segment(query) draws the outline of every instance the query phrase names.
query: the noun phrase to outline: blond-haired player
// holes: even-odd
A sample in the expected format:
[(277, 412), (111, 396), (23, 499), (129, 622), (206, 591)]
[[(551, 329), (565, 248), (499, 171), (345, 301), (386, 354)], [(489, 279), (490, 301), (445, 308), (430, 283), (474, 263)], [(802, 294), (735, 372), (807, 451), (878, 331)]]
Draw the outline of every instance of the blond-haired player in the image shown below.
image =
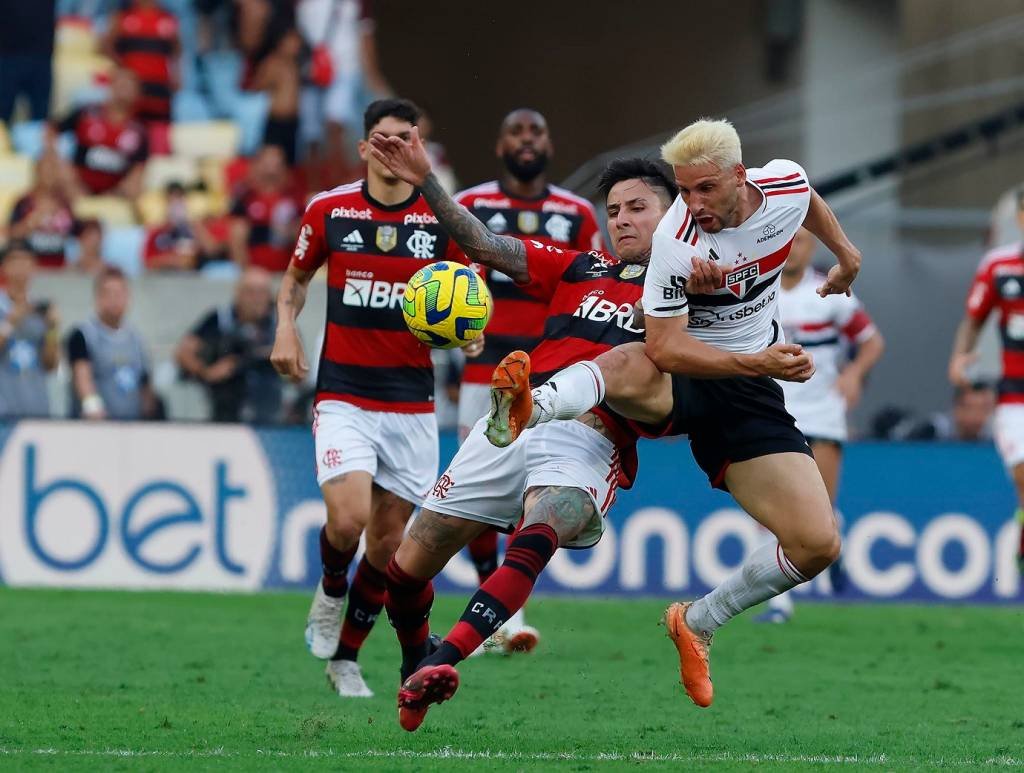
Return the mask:
[[(828, 567), (839, 554), (840, 540), (829, 497), (805, 439), (786, 410), (781, 387), (769, 376), (804, 382), (814, 373), (812, 357), (798, 345), (785, 344), (777, 310), (781, 272), (801, 224), (818, 237), (839, 259), (817, 291), (820, 296), (848, 293), (862, 260), (826, 203), (810, 187), (803, 169), (793, 161), (779, 160), (748, 170), (742, 163), (740, 139), (729, 122), (701, 120), (683, 129), (662, 148), (663, 158), (672, 166), (681, 193), (656, 229), (643, 295), (647, 343), (625, 345), (565, 369), (537, 389), (516, 394), (508, 420), (510, 435), (539, 422), (575, 417), (603, 401), (622, 415), (649, 426), (651, 435), (688, 433), (693, 455), (714, 486), (728, 490), (739, 504), (778, 539), (754, 550), (735, 573), (701, 599), (669, 606), (665, 619), (678, 651), (683, 685), (697, 706), (710, 706), (713, 698), (708, 651), (714, 631), (740, 612), (806, 581)], [(715, 266), (715, 289), (703, 294), (686, 295), (686, 280), (703, 272), (701, 259)], [(502, 416), (492, 416), (492, 423), (502, 425)]]

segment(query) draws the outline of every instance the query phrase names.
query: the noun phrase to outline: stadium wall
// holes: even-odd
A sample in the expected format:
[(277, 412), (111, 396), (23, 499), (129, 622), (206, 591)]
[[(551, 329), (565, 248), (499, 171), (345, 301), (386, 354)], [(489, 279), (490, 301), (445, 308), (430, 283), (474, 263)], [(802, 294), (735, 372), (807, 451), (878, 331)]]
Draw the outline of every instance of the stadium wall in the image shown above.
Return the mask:
[[(27, 421), (0, 427), (0, 579), (11, 586), (246, 591), (312, 587), (320, 571), (315, 538), (325, 512), (314, 481), (311, 434), (299, 429), (257, 429), (233, 425), (122, 425)], [(988, 446), (957, 445), (851, 444), (841, 502), (846, 521), (844, 557), (851, 584), (839, 600), (884, 600), (1010, 602), (1020, 599), (1020, 578), (1014, 562), (1016, 529), (1011, 520), (1013, 496), (994, 450)], [(539, 584), (542, 591), (578, 594), (691, 596), (720, 581), (764, 535), (727, 495), (711, 490), (691, 460), (685, 441), (644, 444), (641, 475), (634, 490), (621, 492), (603, 541), (594, 550), (558, 552)], [(452, 561), (438, 582), (439, 590), (465, 592), (477, 584), (471, 564), (461, 556)], [(800, 591), (814, 599), (833, 596), (827, 578), (822, 576)], [(454, 437), (443, 436), (442, 459), (454, 453)]]

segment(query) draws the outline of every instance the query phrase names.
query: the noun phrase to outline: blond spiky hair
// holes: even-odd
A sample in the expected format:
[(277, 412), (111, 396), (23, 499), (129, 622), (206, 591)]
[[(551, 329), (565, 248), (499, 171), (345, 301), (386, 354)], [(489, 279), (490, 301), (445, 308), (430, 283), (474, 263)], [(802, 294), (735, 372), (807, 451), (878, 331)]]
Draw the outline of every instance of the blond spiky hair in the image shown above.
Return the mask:
[(733, 125), (727, 120), (700, 119), (682, 129), (661, 147), (662, 160), (673, 166), (685, 166), (712, 163), (722, 170), (730, 169), (741, 162), (741, 146), (740, 139)]

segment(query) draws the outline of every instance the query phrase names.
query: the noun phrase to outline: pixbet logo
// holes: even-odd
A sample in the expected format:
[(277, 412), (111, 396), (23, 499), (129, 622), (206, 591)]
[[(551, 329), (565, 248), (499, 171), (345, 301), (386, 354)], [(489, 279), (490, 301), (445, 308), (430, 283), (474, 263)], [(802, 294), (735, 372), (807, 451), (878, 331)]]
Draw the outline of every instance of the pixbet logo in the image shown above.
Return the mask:
[(53, 585), (83, 587), (226, 589), (260, 588), (270, 564), (276, 521), (276, 501), (266, 460), (256, 436), (247, 428), (154, 427), (142, 425), (100, 426), (27, 422), (20, 424), (5, 445), (0, 468), (0, 489), (6, 493), (0, 505), (0, 569), (6, 582), (13, 585)]
[(360, 220), (371, 220), (373, 216), (372, 212), (369, 208), (359, 209), (348, 207), (336, 207), (331, 210), (330, 218), (334, 219), (339, 218), (344, 218)]

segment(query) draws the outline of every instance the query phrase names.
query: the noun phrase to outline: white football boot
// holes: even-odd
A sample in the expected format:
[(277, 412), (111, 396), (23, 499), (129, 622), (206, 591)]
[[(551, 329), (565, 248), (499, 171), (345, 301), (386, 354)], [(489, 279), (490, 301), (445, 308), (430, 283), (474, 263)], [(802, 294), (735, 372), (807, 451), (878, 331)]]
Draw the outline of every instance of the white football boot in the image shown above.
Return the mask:
[(333, 656), (338, 647), (342, 623), (342, 615), (345, 597), (332, 597), (325, 594), (321, 580), (317, 586), (307, 619), (305, 638), (307, 646), (312, 654), (319, 659), (327, 659)]
[(506, 654), (531, 652), (539, 644), (540, 638), (539, 630), (526, 624), (523, 610), (521, 609), (512, 615), (493, 637), (496, 641), (499, 647), (498, 651)]
[(325, 672), (328, 681), (340, 697), (373, 697), (374, 694), (366, 684), (362, 676), (360, 667), (357, 662), (346, 660), (332, 660), (327, 663)]

